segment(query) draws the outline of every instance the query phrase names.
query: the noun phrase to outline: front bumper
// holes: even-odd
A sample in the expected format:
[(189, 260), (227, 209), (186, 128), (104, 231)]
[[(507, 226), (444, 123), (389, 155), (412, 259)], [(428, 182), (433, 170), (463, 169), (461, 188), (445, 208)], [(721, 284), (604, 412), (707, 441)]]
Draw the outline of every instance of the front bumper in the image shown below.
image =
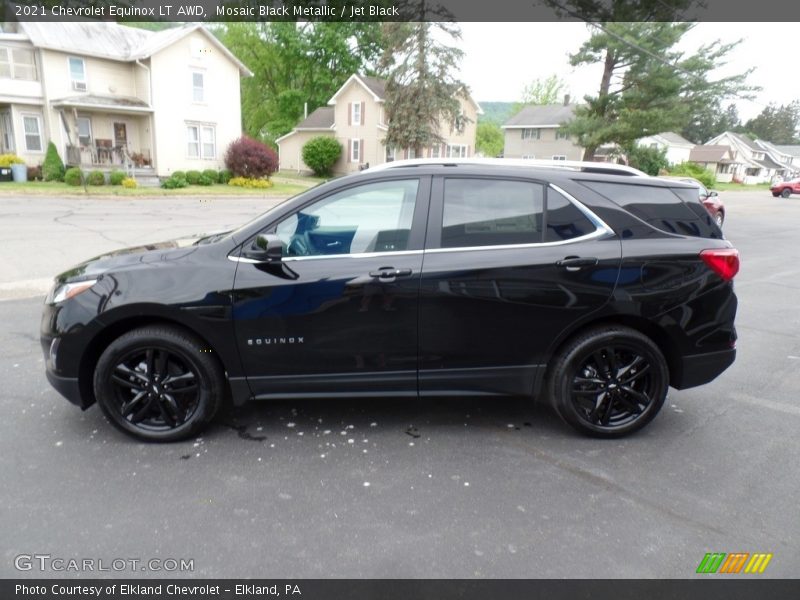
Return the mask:
[(46, 369), (46, 376), (50, 384), (63, 396), (73, 404), (79, 406), (83, 409), (88, 408), (84, 404), (80, 390), (78, 378), (68, 377), (63, 377), (55, 374), (48, 369)]

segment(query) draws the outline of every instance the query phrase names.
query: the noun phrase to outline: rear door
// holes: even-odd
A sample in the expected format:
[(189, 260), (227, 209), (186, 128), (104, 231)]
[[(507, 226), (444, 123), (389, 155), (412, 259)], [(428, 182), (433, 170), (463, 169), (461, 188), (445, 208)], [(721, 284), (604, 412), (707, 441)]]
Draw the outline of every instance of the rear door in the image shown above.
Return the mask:
[(617, 236), (593, 215), (561, 191), (538, 180), (455, 176), (434, 178), (420, 296), (420, 394), (427, 395), (446, 393), (531, 393), (535, 376), (544, 368), (545, 355), (553, 340), (572, 324), (602, 307), (613, 293), (619, 270), (621, 250)]

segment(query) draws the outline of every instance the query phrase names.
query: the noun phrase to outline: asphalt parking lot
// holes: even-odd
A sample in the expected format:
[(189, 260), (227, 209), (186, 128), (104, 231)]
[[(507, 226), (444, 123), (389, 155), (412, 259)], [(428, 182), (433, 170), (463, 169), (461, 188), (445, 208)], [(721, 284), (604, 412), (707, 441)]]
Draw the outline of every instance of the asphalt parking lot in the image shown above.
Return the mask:
[(796, 577), (800, 570), (800, 539), (798, 457), (800, 453), (800, 243), (800, 198), (774, 199), (766, 192), (725, 193), (728, 214), (725, 233), (742, 252), (742, 269), (737, 277), (739, 352), (736, 363), (713, 384), (671, 393), (660, 416), (640, 434), (622, 440), (600, 441), (579, 437), (546, 410), (522, 400), (321, 400), (253, 404), (223, 413), (201, 439), (166, 445), (143, 445), (111, 428), (96, 407), (84, 413), (64, 401), (45, 381), (37, 332), (44, 285), (52, 274), (102, 250), (235, 224), (267, 208), (262, 200), (214, 200), (197, 208), (197, 200), (57, 200), (0, 198), (0, 316), (0, 489), (0, 577), (71, 576), (63, 572), (16, 571), (13, 560), (20, 554), (44, 554), (67, 559), (194, 559), (192, 573), (122, 571), (124, 576), (436, 578), (537, 578), (692, 577), (705, 552), (766, 552), (774, 555), (763, 577)]

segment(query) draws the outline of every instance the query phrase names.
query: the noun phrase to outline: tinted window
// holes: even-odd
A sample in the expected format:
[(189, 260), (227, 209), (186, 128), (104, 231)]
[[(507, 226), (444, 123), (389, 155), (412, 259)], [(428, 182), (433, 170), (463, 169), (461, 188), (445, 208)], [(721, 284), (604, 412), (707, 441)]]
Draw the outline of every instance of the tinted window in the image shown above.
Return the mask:
[(441, 247), (446, 248), (533, 243), (542, 242), (543, 186), (536, 183), (485, 179), (467, 179), (447, 178), (444, 183), (444, 203)]
[[(707, 227), (702, 222), (698, 214), (692, 210), (669, 188), (650, 186), (599, 182), (581, 181), (583, 185), (604, 196), (615, 203), (627, 209), (631, 213), (655, 227), (663, 231), (676, 234), (695, 236), (707, 235)], [(692, 191), (696, 203), (696, 191)]]
[(547, 213), (545, 237), (545, 242), (554, 242), (567, 240), (586, 235), (595, 231), (596, 227), (592, 223), (579, 209), (560, 193), (552, 188), (547, 189)]
[(313, 256), (398, 251), (407, 249), (419, 181), (412, 179), (367, 184), (342, 191), (327, 197), (301, 210), (287, 218), (278, 225), (275, 232), (285, 245), (284, 256)]

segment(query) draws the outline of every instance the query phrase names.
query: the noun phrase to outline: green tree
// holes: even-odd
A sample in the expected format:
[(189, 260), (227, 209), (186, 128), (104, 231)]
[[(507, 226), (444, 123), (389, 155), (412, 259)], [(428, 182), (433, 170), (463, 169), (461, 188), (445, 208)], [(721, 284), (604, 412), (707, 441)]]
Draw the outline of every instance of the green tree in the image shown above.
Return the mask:
[(572, 66), (602, 63), (603, 69), (597, 95), (584, 97), (585, 104), (576, 109), (575, 119), (567, 127), (585, 149), (584, 157), (591, 160), (597, 147), (606, 143), (615, 143), (624, 146), (641, 137), (667, 131), (681, 131), (711, 98), (746, 97), (757, 88), (745, 84), (750, 71), (725, 77), (715, 77), (715, 70), (725, 64), (725, 57), (739, 42), (726, 43), (716, 40), (702, 46), (692, 55), (676, 49), (679, 42), (695, 25), (688, 22), (679, 22), (681, 11), (697, 4), (692, 0), (678, 0), (668, 3), (658, 0), (616, 0), (610, 4), (589, 0), (567, 0), (565, 12), (591, 22), (592, 35), (570, 58)]
[(55, 145), (51, 140), (48, 145), (44, 160), (42, 166), (42, 177), (44, 181), (63, 181), (65, 172), (65, 167), (62, 160), (59, 155)]
[(481, 122), (477, 124), (476, 143), (476, 150), (484, 155), (488, 157), (495, 157), (501, 154), (504, 148), (504, 135), (500, 126), (493, 122)]
[(374, 66), (382, 51), (381, 27), (379, 23), (348, 22), (281, 22), (230, 22), (217, 26), (214, 31), (220, 39), (253, 73), (253, 77), (242, 79), (242, 114), (244, 131), (252, 137), (274, 145), (274, 140), (292, 129), (303, 116), (306, 104), (309, 112), (325, 104), (341, 85), (354, 73), (374, 73)]
[(342, 146), (337, 140), (329, 136), (318, 136), (309, 140), (302, 148), (302, 158), (304, 163), (313, 170), (314, 173), (319, 176), (330, 176), (332, 167), (342, 154)]
[(735, 103), (731, 103), (723, 110), (720, 100), (714, 99), (695, 113), (689, 122), (680, 133), (688, 140), (696, 144), (702, 144), (726, 131), (739, 131), (742, 126)]
[(788, 104), (778, 106), (773, 103), (763, 109), (759, 115), (747, 122), (744, 126), (744, 130), (758, 138), (776, 144), (800, 144), (800, 100), (796, 100)]
[(519, 106), (520, 110), (524, 105), (534, 105), (534, 106), (555, 104), (562, 102), (563, 97), (568, 90), (566, 82), (559, 78), (557, 74), (552, 74), (545, 78), (537, 78), (523, 88), (522, 100)]
[(440, 8), (429, 8), (425, 0), (415, 0), (406, 3), (406, 8), (411, 7), (419, 17), (419, 22), (393, 22), (384, 24), (386, 47), (379, 66), (388, 73), (385, 104), (388, 121), (388, 130), (383, 144), (399, 148), (414, 148), (419, 156), (422, 148), (445, 142), (439, 132), (439, 122), (449, 122), (456, 127), (464, 126), (458, 97), (468, 94), (466, 86), (453, 75), (463, 55), (462, 51), (445, 42), (443, 38), (449, 38), (454, 42), (460, 39), (461, 33), (457, 25), (445, 21), (431, 22), (424, 20), (441, 15)]

